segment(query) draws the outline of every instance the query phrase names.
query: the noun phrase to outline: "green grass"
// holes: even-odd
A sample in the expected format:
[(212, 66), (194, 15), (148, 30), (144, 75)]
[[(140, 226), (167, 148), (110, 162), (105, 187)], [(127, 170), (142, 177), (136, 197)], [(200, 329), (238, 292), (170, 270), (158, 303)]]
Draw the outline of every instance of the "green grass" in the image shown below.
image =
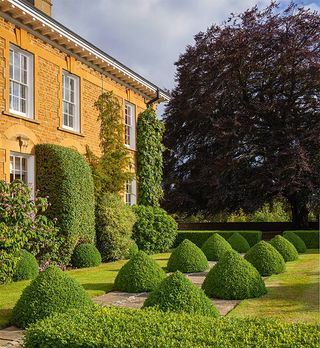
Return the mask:
[(272, 318), (287, 322), (304, 322), (311, 323), (320, 322), (319, 301), (319, 286), (320, 260), (318, 250), (310, 250), (305, 254), (299, 254), (299, 260), (286, 263), (286, 272), (278, 275), (274, 275), (265, 280), (268, 292), (265, 296), (255, 299), (244, 300), (232, 311), (228, 315), (228, 317), (253, 317)]
[[(127, 262), (122, 260), (117, 262), (104, 263), (97, 267), (80, 269), (68, 271), (66, 273), (81, 283), (90, 297), (99, 296), (112, 290), (114, 280), (120, 268)], [(21, 282), (16, 282), (5, 285), (0, 285), (0, 328), (8, 326), (12, 309), (19, 298), (23, 290), (31, 281), (19, 281)], [(161, 254), (157, 254), (152, 256), (163, 268), (166, 267), (167, 261), (170, 255), (169, 253), (165, 253)]]

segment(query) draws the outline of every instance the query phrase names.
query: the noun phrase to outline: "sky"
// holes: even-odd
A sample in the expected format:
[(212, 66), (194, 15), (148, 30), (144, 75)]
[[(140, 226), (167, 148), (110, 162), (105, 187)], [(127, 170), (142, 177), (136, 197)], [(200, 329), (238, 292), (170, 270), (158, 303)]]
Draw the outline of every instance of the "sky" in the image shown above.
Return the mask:
[[(261, 8), (267, 7), (271, 0), (142, 0), (52, 0), (53, 6), (52, 13), (54, 18), (70, 29), (161, 88), (172, 89), (175, 84), (175, 63), (188, 44), (193, 44), (193, 38), (199, 31), (204, 31), (213, 24), (220, 24), (227, 19), (230, 13), (240, 13), (247, 9), (257, 5)], [(298, 2), (307, 7), (320, 11), (320, 0), (299, 0)], [(282, 0), (279, 5), (285, 6), (290, 1)]]

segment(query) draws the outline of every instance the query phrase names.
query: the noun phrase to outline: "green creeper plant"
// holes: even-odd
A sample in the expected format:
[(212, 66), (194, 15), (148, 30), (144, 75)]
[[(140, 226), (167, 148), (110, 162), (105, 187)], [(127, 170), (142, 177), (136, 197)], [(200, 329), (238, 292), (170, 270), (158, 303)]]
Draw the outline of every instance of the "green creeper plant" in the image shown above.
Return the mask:
[(164, 146), (162, 143), (163, 136), (165, 128), (163, 123), (157, 119), (155, 111), (151, 108), (150, 108), (139, 114), (137, 126), (137, 158), (138, 168), (137, 172), (139, 180), (139, 204), (147, 206), (159, 206), (159, 202), (163, 196), (163, 191), (161, 186), (163, 174), (163, 156)]

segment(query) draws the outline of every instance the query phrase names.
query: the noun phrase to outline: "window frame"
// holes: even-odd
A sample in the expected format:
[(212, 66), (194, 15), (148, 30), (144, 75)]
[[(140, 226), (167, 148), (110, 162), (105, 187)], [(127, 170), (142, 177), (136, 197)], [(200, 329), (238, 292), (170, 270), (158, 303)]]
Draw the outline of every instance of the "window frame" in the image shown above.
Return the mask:
[[(135, 105), (126, 101), (125, 100), (124, 111), (124, 117), (125, 137), (124, 142), (126, 147), (130, 149), (135, 150), (136, 148), (136, 118)], [(129, 115), (131, 120), (130, 125), (127, 121), (127, 117), (128, 115), (127, 110), (131, 110)], [(129, 142), (127, 142), (127, 137), (129, 138)]]
[[(31, 53), (11, 43), (9, 46), (9, 112), (13, 114), (31, 119), (34, 119), (34, 55)], [(11, 82), (21, 85), (24, 85), (26, 88), (26, 95), (25, 99), (26, 107), (26, 112), (19, 111), (13, 108), (13, 103), (11, 103), (11, 96), (14, 96), (11, 93)], [(20, 71), (20, 81), (14, 79), (14, 61), (12, 61), (11, 50), (13, 53), (13, 58), (15, 53), (19, 53), (20, 57), (23, 56), (27, 59), (27, 75), (26, 73), (27, 82), (26, 84), (21, 81), (21, 57), (20, 59), (20, 63), (19, 67)], [(13, 75), (12, 77), (11, 70), (11, 66), (13, 66)]]
[[(68, 131), (80, 132), (80, 77), (69, 72), (65, 70), (63, 70), (62, 75), (62, 122), (61, 124), (63, 129), (70, 130)], [(74, 118), (73, 123), (74, 121), (73, 127), (69, 127), (71, 126), (64, 124), (65, 120), (64, 103), (68, 103), (74, 106)], [(65, 99), (65, 77), (74, 81), (74, 102)], [(68, 119), (70, 116), (70, 114), (68, 114)]]
[[(18, 158), (20, 159), (20, 168), (22, 173), (22, 159), (26, 159), (26, 171), (25, 169), (26, 177), (26, 181), (24, 181), (31, 189), (32, 194), (32, 198), (34, 196), (35, 180), (34, 159), (34, 155), (32, 155), (11, 151), (10, 150), (10, 182), (16, 180), (15, 175), (16, 175), (15, 171), (15, 163), (16, 163), (15, 159)], [(13, 173), (13, 180), (11, 180), (11, 176)], [(14, 170), (14, 173), (11, 172)], [(12, 162), (11, 160), (12, 158), (13, 160)]]
[[(125, 184), (125, 203), (130, 206), (136, 205), (137, 203), (137, 191), (136, 178), (131, 179), (133, 180), (127, 180)], [(130, 191), (127, 189), (130, 188)]]

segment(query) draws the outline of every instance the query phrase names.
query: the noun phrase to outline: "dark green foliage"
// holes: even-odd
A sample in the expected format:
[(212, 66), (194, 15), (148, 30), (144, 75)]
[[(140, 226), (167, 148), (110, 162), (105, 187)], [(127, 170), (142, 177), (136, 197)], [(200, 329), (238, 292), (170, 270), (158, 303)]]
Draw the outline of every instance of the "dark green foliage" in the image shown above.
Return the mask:
[(207, 241), (205, 241), (201, 248), (201, 249), (204, 253), (209, 261), (217, 261), (223, 256), (226, 251), (228, 251), (232, 250), (232, 248), (230, 244), (222, 237), (218, 234), (216, 233), (209, 237)]
[(171, 311), (180, 313), (184, 312), (186, 313), (217, 317), (219, 316), (219, 313), (208, 298), (203, 291), (196, 286), (180, 272), (177, 271), (162, 281), (157, 289), (152, 292), (151, 293), (144, 303), (144, 307), (155, 307), (163, 311)]
[(135, 293), (142, 292), (147, 292), (155, 290), (157, 287), (166, 276), (164, 272), (158, 263), (142, 251), (140, 251), (132, 257), (120, 270), (115, 280), (114, 289), (122, 291)]
[(244, 348), (253, 347), (274, 348), (278, 347), (295, 348), (318, 348), (319, 338), (319, 327), (315, 324), (289, 324), (284, 322), (262, 319), (244, 319), (212, 318), (205, 316), (162, 312), (149, 309), (143, 310), (108, 307), (95, 311), (73, 310), (63, 314), (58, 314), (37, 323), (27, 330), (25, 348), (43, 348), (45, 343), (45, 348), (68, 348), (72, 347), (113, 348), (137, 347), (142, 348), (202, 348), (206, 347), (219, 348)]
[(240, 234), (239, 233), (235, 233), (228, 239), (228, 243), (232, 246), (232, 248), (240, 253), (246, 253), (250, 248), (250, 246), (246, 239)]
[(251, 263), (259, 272), (263, 276), (268, 276), (273, 274), (277, 274), (281, 273), (285, 271), (285, 262), (281, 254), (270, 244), (264, 241), (261, 241), (250, 249), (245, 255), (245, 259)]
[(21, 250), (20, 254), (20, 258), (15, 268), (15, 271), (13, 276), (13, 280), (16, 281), (33, 279), (38, 275), (39, 271), (39, 267), (38, 263), (36, 259), (32, 254), (25, 250)]
[(163, 196), (162, 185), (161, 187), (163, 172), (163, 155), (164, 147), (162, 143), (162, 140), (164, 132), (164, 124), (157, 118), (156, 113), (151, 107), (146, 110), (139, 114), (137, 126), (137, 172), (139, 179), (139, 204), (147, 206), (159, 206), (159, 201)]
[(209, 266), (208, 261), (205, 255), (200, 248), (190, 241), (186, 239), (172, 252), (168, 261), (167, 266), (167, 270), (170, 272), (174, 272), (178, 270), (184, 273), (201, 272), (207, 270)]
[(88, 146), (86, 156), (91, 167), (94, 180), (95, 192), (97, 197), (102, 193), (108, 192), (118, 194), (123, 190), (126, 180), (132, 179), (132, 174), (128, 172), (130, 161), (127, 150), (124, 144), (124, 129), (122, 111), (122, 107), (119, 101), (119, 98), (114, 95), (112, 91), (104, 91), (95, 103), (95, 106), (99, 113), (97, 121), (100, 125), (99, 129), (100, 147), (102, 155), (100, 158), (93, 153)]
[(71, 308), (82, 308), (93, 305), (82, 286), (75, 280), (66, 275), (58, 268), (54, 266), (49, 266), (44, 272), (39, 274), (23, 291), (21, 296), (14, 308), (12, 314), (12, 323), (19, 328), (24, 328), (35, 322), (48, 316), (56, 312), (62, 313)]
[(279, 235), (278, 235), (271, 239), (270, 243), (282, 256), (285, 262), (297, 260), (298, 258), (298, 253), (296, 249), (293, 244), (283, 237)]
[(36, 146), (36, 150), (37, 188), (42, 196), (48, 196), (50, 206), (45, 214), (52, 219), (56, 218), (60, 232), (64, 239), (61, 249), (61, 261), (65, 263), (69, 263), (73, 250), (79, 241), (92, 243), (95, 237), (94, 216), (94, 189), (92, 176), (90, 167), (82, 156), (75, 150), (52, 144), (41, 144)]
[(249, 243), (250, 247), (254, 245), (259, 242), (262, 238), (262, 231), (242, 231), (237, 231), (178, 231), (178, 234), (174, 244), (176, 246), (180, 244), (184, 239), (188, 239), (194, 243), (198, 246), (201, 247), (206, 240), (215, 233), (217, 233), (223, 237), (227, 240), (235, 233), (241, 234)]
[(129, 249), (132, 244), (131, 235), (132, 237), (132, 229), (136, 219), (135, 215), (130, 207), (126, 205), (124, 201), (117, 195), (113, 193), (103, 193), (97, 198), (96, 211), (96, 223), (97, 245), (102, 257), (102, 261), (108, 261), (122, 259), (127, 257)]
[(173, 218), (162, 209), (158, 207), (144, 206), (134, 206), (133, 209), (137, 217), (137, 221), (133, 228), (133, 238), (136, 242), (140, 250), (143, 250), (148, 253), (154, 253), (167, 252), (172, 246), (177, 234), (177, 224)]
[(225, 253), (214, 267), (210, 270), (203, 283), (202, 287), (208, 297), (215, 297), (225, 299), (240, 299), (260, 297), (267, 292), (265, 285), (258, 271), (247, 261), (236, 252), (232, 250)]
[(300, 236), (295, 233), (292, 231), (287, 231), (283, 233), (283, 237), (285, 238), (293, 244), (298, 252), (299, 253), (305, 253), (307, 249), (305, 243), (300, 237)]
[(290, 231), (285, 231), (284, 234), (287, 232), (293, 232), (303, 240), (306, 246), (306, 248), (311, 249), (319, 249), (320, 247), (319, 240), (320, 234), (320, 230), (294, 230)]
[(72, 256), (71, 262), (73, 266), (79, 268), (94, 267), (100, 265), (102, 260), (101, 259), (101, 255), (97, 248), (92, 244), (79, 244), (75, 249)]

